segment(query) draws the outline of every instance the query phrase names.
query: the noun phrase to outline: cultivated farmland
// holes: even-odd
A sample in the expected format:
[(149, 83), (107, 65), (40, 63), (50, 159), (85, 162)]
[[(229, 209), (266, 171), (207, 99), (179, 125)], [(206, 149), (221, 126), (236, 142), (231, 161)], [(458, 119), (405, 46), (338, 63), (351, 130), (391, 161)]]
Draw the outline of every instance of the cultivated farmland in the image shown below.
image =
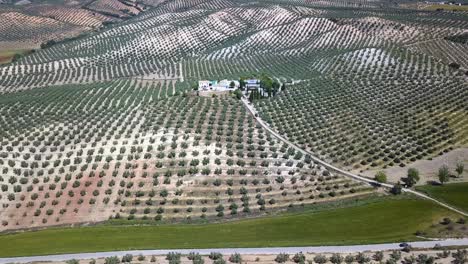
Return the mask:
[[(0, 256), (22, 256), (31, 255), (120, 250), (131, 248), (137, 249), (158, 248), (164, 249), (185, 248), (218, 248), (300, 246), (376, 243), (416, 239), (415, 231), (425, 232), (435, 228), (446, 229), (445, 225), (438, 224), (445, 216), (456, 221), (456, 218), (450, 212), (427, 201), (406, 199), (390, 200), (375, 200), (371, 199), (369, 203), (360, 204), (343, 208), (320, 209), (315, 212), (289, 214), (217, 224), (187, 225), (180, 224), (170, 225), (123, 226), (119, 225), (109, 225), (75, 228), (55, 228), (33, 232), (23, 232), (15, 234), (0, 236), (0, 244), (4, 250)], [(466, 224), (451, 222), (456, 229), (462, 228), (466, 234)]]
[(462, 15), (438, 13), (423, 11), (398, 10), (401, 14), (395, 18), (392, 11), (370, 8), (349, 12), (345, 9), (299, 4), (252, 3), (241, 1), (242, 7), (235, 1), (168, 1), (136, 17), (81, 39), (48, 48), (1, 69), (0, 90), (7, 92), (68, 83), (85, 83), (132, 77), (148, 79), (177, 79), (185, 81), (184, 87), (191, 87), (187, 83), (207, 78), (235, 78), (257, 72), (264, 72), (281, 80), (309, 80), (323, 73), (333, 79), (349, 79), (357, 77), (384, 84), (395, 85), (410, 77), (429, 82), (442, 82), (446, 79), (456, 82), (463, 79), (463, 71), (449, 67), (450, 62), (463, 66), (466, 62), (466, 50), (458, 43), (448, 40), (447, 50), (458, 45), (456, 56), (447, 56), (443, 48), (439, 51), (429, 46), (433, 39), (448, 38), (465, 33), (468, 23)]
[(338, 175), (333, 175), (308, 157), (281, 143), (263, 130), (244, 109), (240, 102), (232, 98), (170, 97), (173, 87), (165, 83), (139, 85), (129, 80), (95, 85), (57, 87), (3, 96), (1, 106), (3, 132), (1, 136), (0, 159), (3, 209), (1, 213), (2, 229), (21, 228), (79, 222), (102, 221), (109, 218), (148, 219), (158, 221), (220, 219), (244, 216), (301, 205), (333, 200), (373, 192), (372, 188)]
[[(0, 210), (1, 231), (98, 222), (114, 219), (127, 223), (143, 222), (152, 224), (218, 221), (269, 215), (292, 208), (299, 208), (386, 192), (356, 179), (336, 173), (319, 164), (312, 155), (339, 167), (359, 173), (366, 170), (408, 166), (413, 162), (432, 158), (468, 144), (467, 88), (468, 46), (466, 40), (468, 24), (466, 14), (399, 8), (398, 2), (357, 0), (347, 1), (270, 0), (266, 1), (231, 0), (156, 0), (134, 1), (97, 0), (84, 3), (65, 1), (59, 5), (31, 3), (29, 7), (10, 5), (0, 12), (0, 44), (12, 50), (34, 45), (42, 48), (26, 56), (16, 56), (12, 62), (0, 67)], [(251, 104), (257, 111), (253, 114), (230, 92), (203, 97), (193, 90), (200, 80), (235, 80), (268, 76), (282, 87), (272, 98), (255, 98)], [(414, 237), (408, 229), (400, 236), (379, 236), (374, 241)], [(259, 121), (259, 117), (286, 140), (280, 140)], [(426, 219), (425, 228), (439, 219)]]
[(130, 3), (124, 4), (117, 0), (97, 1), (71, 1), (67, 0), (51, 1), (15, 1), (8, 3), (4, 3), (0, 8), (0, 33), (2, 37), (0, 40), (0, 52), (7, 50), (16, 50), (20, 49), (29, 50), (36, 50), (50, 42), (63, 41), (97, 30), (109, 24), (115, 23), (136, 15), (146, 8), (144, 4)]
[[(280, 132), (286, 134), (290, 139), (324, 158), (352, 169), (361, 170), (367, 168), (401, 166), (420, 159), (429, 158), (451, 150), (454, 145), (464, 145), (468, 143), (465, 132), (468, 128), (465, 112), (468, 90), (459, 90), (465, 84), (461, 81), (452, 82), (448, 79), (441, 83), (424, 82), (424, 90), (420, 89), (420, 84), (407, 80), (396, 86), (369, 80), (365, 88), (357, 88), (362, 80), (344, 80), (318, 77), (312, 80), (295, 85), (276, 98), (258, 103), (264, 118)], [(440, 92), (442, 83), (444, 86), (443, 95), (437, 96)]]

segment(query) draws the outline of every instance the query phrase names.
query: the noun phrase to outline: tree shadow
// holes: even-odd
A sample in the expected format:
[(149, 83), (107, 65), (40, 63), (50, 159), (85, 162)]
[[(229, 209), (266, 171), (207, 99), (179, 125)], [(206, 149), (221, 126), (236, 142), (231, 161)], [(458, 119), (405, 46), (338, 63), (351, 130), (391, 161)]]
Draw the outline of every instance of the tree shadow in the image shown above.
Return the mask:
[(427, 184), (434, 186), (442, 186), (442, 184), (440, 182), (432, 180), (428, 180), (430, 181), (427, 181)]

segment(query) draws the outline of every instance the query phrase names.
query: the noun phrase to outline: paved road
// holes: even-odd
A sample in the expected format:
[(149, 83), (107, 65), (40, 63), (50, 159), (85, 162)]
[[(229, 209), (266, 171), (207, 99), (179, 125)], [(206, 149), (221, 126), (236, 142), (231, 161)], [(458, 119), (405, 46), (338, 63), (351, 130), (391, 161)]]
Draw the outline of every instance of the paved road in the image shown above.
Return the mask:
[[(270, 128), (270, 127), (266, 122), (261, 119), (253, 105), (249, 102), (247, 98), (243, 97), (241, 99), (243, 103), (246, 107), (256, 119), (259, 124), (265, 129), (271, 133), (280, 140), (289, 145), (301, 153), (310, 155), (311, 159), (320, 164), (326, 168), (331, 171), (337, 172), (344, 175), (372, 185), (379, 185), (388, 188), (392, 188), (394, 185), (384, 183), (380, 183), (374, 180), (358, 175), (352, 173), (341, 169), (335, 166), (320, 159), (310, 152), (302, 149)], [(425, 199), (430, 200), (448, 209), (460, 214), (468, 217), (468, 213), (462, 211), (449, 205), (439, 201), (424, 194), (407, 188), (403, 188), (403, 192), (411, 193), (417, 196)]]
[[(23, 263), (43, 261), (63, 261), (73, 259), (92, 259), (103, 258), (113, 256), (122, 256), (126, 254), (131, 254), (135, 256), (140, 254), (145, 255), (164, 255), (170, 252), (178, 252), (182, 254), (187, 254), (191, 252), (196, 252), (202, 255), (207, 255), (212, 252), (219, 252), (225, 255), (236, 253), (245, 254), (274, 254), (283, 253), (294, 254), (299, 252), (322, 253), (350, 253), (368, 251), (393, 250), (400, 248), (398, 243), (389, 243), (387, 244), (359, 245), (343, 246), (330, 246), (308, 247), (288, 247), (266, 248), (233, 248), (211, 249), (182, 249), (160, 250), (142, 250), (122, 251), (104, 252), (90, 253), (74, 254), (52, 255), (27, 257), (5, 258), (0, 258), (0, 264), (13, 263)], [(449, 240), (427, 241), (413, 242), (408, 244), (415, 248), (432, 248), (437, 244), (444, 246), (468, 246), (468, 239), (447, 239)]]

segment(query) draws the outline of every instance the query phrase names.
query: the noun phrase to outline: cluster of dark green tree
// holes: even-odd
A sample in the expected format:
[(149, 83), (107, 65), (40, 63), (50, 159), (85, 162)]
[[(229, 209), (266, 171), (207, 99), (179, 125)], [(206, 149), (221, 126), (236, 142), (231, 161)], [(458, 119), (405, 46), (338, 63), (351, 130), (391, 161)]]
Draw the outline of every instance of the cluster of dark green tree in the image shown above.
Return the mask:
[[(445, 183), (449, 182), (451, 177), (456, 177), (460, 178), (464, 171), (464, 163), (458, 162), (455, 167), (455, 171), (458, 175), (455, 175), (450, 171), (448, 166), (444, 165), (440, 167), (437, 174), (440, 184), (442, 185)], [(410, 188), (414, 186), (420, 180), (419, 171), (413, 168), (408, 169), (407, 177), (402, 179), (404, 186)], [(385, 173), (380, 170), (375, 176), (375, 180), (381, 183), (387, 182), (387, 177)], [(391, 190), (391, 193), (396, 194), (396, 195), (401, 193), (403, 186), (399, 180)]]
[(252, 75), (253, 76), (248, 78), (242, 77), (240, 79), (240, 87), (243, 91), (244, 90), (246, 85), (246, 81), (244, 80), (251, 79), (255, 79), (259, 80), (260, 84), (260, 88), (264, 91), (262, 92), (259, 90), (254, 90), (250, 92), (249, 99), (251, 102), (265, 97), (271, 97), (275, 96), (278, 92), (285, 89), (285, 85), (272, 78), (266, 74), (262, 73), (260, 76)]
[(268, 76), (264, 74), (263, 74), (260, 79), (260, 85), (268, 95), (268, 97), (271, 97), (276, 95), (280, 89), (280, 83), (276, 80), (274, 80)]

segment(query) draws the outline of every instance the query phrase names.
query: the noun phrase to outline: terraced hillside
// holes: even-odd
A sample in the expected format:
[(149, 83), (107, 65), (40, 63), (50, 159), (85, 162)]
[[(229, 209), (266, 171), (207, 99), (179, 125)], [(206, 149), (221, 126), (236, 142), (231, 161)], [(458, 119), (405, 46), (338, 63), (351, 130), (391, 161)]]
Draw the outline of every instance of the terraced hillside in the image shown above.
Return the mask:
[[(262, 118), (276, 130), (298, 145), (332, 162), (350, 169), (362, 170), (373, 167), (402, 166), (412, 161), (430, 157), (466, 144), (468, 90), (466, 80), (467, 43), (456, 41), (467, 32), (468, 20), (464, 14), (399, 9), (385, 1), (304, 1), (190, 0), (155, 1), (150, 0), (141, 2), (154, 7), (133, 17), (80, 38), (43, 49), (0, 68), (0, 147), (2, 230), (106, 220), (110, 217), (159, 221), (191, 221), (201, 219), (221, 219), (260, 214), (302, 204), (310, 204), (373, 192), (368, 186), (329, 172), (283, 144), (263, 130), (238, 101), (228, 96), (200, 98), (188, 92), (199, 79), (237, 78), (265, 73), (286, 84), (286, 90), (275, 97), (254, 102)], [(98, 10), (106, 6), (123, 16), (136, 14), (139, 2), (125, 12), (120, 4), (107, 1), (94, 1), (89, 7)], [(49, 14), (78, 29), (82, 20), (71, 16), (59, 19), (60, 12)]]
[[(108, 0), (78, 1), (67, 0), (51, 1), (25, 1), (13, 0), (11, 1), (0, 2), (0, 32), (1, 36), (0, 41), (0, 56), (7, 51), (24, 50), (34, 50), (38, 49), (43, 45), (51, 41), (62, 41), (89, 33), (111, 23), (115, 23), (136, 15), (145, 10), (148, 6), (131, 1)], [(1, 59), (0, 63), (4, 63)]]
[(83, 29), (75, 25), (65, 23), (48, 18), (37, 16), (32, 16), (17, 12), (5, 12), (0, 14), (0, 31), (2, 35), (0, 42), (2, 49), (14, 49), (21, 48), (25, 49), (36, 46), (37, 47), (42, 43), (46, 42), (51, 39), (58, 39), (63, 38), (68, 34), (75, 34), (77, 35), (83, 32)]

